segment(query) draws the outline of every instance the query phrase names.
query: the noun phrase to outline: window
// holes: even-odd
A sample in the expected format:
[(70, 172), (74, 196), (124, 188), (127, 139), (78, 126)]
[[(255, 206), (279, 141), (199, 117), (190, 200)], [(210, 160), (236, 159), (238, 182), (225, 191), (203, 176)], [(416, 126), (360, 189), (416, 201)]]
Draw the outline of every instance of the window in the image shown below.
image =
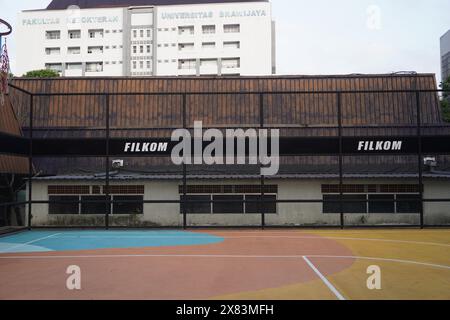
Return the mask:
[(46, 64), (45, 65), (46, 69), (52, 70), (60, 73), (62, 72), (62, 63), (48, 63)]
[(136, 54), (137, 52), (137, 46), (133, 46), (133, 53)]
[(187, 59), (183, 60), (179, 60), (179, 69), (196, 69), (196, 60), (194, 59)]
[(239, 49), (240, 47), (240, 42), (238, 41), (231, 41), (229, 42), (225, 42), (223, 43), (223, 47), (227, 49)]
[(144, 46), (140, 46), (140, 52), (141, 54), (144, 53)]
[(102, 72), (103, 70), (103, 63), (101, 62), (88, 62), (90, 63), (86, 63), (86, 72)]
[(137, 62), (135, 61), (133, 61), (133, 69), (137, 69)]
[[(81, 214), (100, 214), (105, 215), (108, 211), (108, 207), (110, 204), (106, 202), (100, 202), (103, 201), (109, 201), (110, 199), (109, 197), (105, 196), (82, 196), (81, 199)], [(96, 201), (94, 202), (88, 202), (90, 201)]]
[[(211, 196), (209, 195), (187, 195), (186, 200), (199, 201), (206, 201), (204, 202), (198, 202), (186, 203), (186, 212), (192, 214), (211, 214)], [(183, 203), (181, 203), (180, 208), (180, 213), (183, 213)], [(181, 201), (185, 200), (183, 195), (181, 195), (181, 196)]]
[(179, 51), (189, 50), (193, 50), (194, 48), (194, 43), (180, 43), (178, 46)]
[[(395, 208), (394, 195), (384, 194), (379, 194), (375, 195), (369, 195), (369, 209), (369, 213), (395, 213)], [(374, 201), (370, 201), (371, 200), (376, 200)]]
[(151, 36), (151, 30), (149, 29), (146, 30), (147, 34), (147, 37), (150, 38)]
[(113, 205), (113, 214), (143, 214), (143, 196), (116, 196), (117, 195), (113, 196), (113, 201), (120, 201), (118, 202), (114, 202)]
[(202, 44), (202, 48), (205, 49), (214, 49), (216, 46), (215, 42), (203, 42)]
[(151, 46), (149, 45), (146, 46), (146, 51), (147, 53), (151, 53)]
[(142, 61), (139, 62), (140, 69), (143, 69), (144, 65), (144, 62)]
[(133, 30), (133, 38), (137, 38), (137, 30)]
[(59, 39), (60, 39), (60, 31), (46, 31), (46, 39), (50, 40)]
[[(59, 214), (63, 215), (68, 214), (79, 214), (79, 197), (77, 196), (49, 196), (49, 214), (53, 215), (55, 214)], [(61, 201), (65, 203), (51, 203), (51, 201)]]
[(68, 47), (68, 54), (80, 54), (81, 52), (80, 47)]
[(140, 37), (143, 38), (144, 36), (144, 30), (140, 30)]
[[(228, 213), (233, 214), (244, 214), (244, 205), (242, 201), (244, 200), (244, 195), (213, 195), (213, 201), (215, 201), (213, 204), (213, 213), (218, 214), (224, 213), (224, 214)], [(237, 202), (230, 202), (235, 201)]]
[(206, 26), (202, 26), (202, 30), (203, 34), (214, 34), (216, 31), (216, 29), (215, 25), (204, 25)]
[(222, 59), (222, 68), (226, 69), (231, 68), (239, 68), (240, 66), (240, 58), (224, 58), (226, 59)]
[(46, 48), (45, 51), (47, 55), (59, 55), (61, 50), (59, 49), (61, 48)]
[(238, 24), (227, 24), (225, 25), (224, 26), (224, 33), (239, 33), (240, 31), (240, 25)]
[(81, 62), (79, 63), (67, 63), (66, 66), (66, 70), (82, 70), (82, 64)]
[(104, 37), (104, 33), (103, 29), (90, 29), (92, 30), (88, 30), (89, 36), (89, 38), (102, 38)]
[(200, 66), (205, 67), (217, 67), (217, 59), (201, 59), (200, 62)]
[(150, 69), (151, 67), (151, 62), (150, 61), (146, 61), (147, 67), (147, 69)]
[(420, 195), (414, 194), (402, 194), (396, 196), (396, 200), (406, 200), (404, 201), (397, 201), (397, 209), (396, 212), (399, 213), (420, 213), (421, 202), (420, 201)]
[(193, 35), (194, 33), (194, 26), (182, 26), (178, 28), (180, 36), (181, 35)]
[(103, 53), (103, 47), (101, 46), (90, 46), (89, 48), (88, 46), (87, 53), (90, 54), (98, 54)]
[[(343, 195), (342, 200), (343, 198), (342, 208), (344, 213), (367, 213), (366, 195)], [(323, 213), (341, 213), (339, 200), (341, 195), (324, 195), (323, 198), (324, 201), (323, 206)], [(364, 202), (357, 202), (357, 200), (361, 200)], [(347, 202), (344, 200), (353, 200)]]
[(68, 34), (69, 39), (77, 39), (81, 38), (81, 30), (70, 30), (69, 29)]
[[(248, 213), (260, 213), (262, 212), (260, 203), (252, 202), (254, 203), (246, 203), (245, 206), (245, 212)], [(277, 211), (277, 203), (275, 202), (267, 202), (263, 204), (264, 212), (264, 213), (271, 214), (275, 214)], [(245, 198), (246, 200), (255, 201), (260, 201), (261, 199), (261, 195), (246, 195)], [(267, 201), (276, 201), (277, 197), (274, 195), (264, 195), (264, 200)]]

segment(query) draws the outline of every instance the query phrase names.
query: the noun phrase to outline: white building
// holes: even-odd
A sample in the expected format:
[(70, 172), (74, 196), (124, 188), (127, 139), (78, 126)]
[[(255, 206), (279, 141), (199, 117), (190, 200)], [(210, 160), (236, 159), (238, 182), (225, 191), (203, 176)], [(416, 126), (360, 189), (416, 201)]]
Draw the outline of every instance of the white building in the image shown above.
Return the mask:
[[(86, 5), (85, 1), (54, 0), (46, 9), (19, 12), (17, 32), (17, 67), (14, 73), (21, 75), (31, 70), (46, 68), (56, 70), (64, 76), (150, 76), (183, 75), (267, 75), (275, 74), (275, 46), (274, 25), (271, 14), (271, 5), (268, 1), (222, 0), (136, 0), (120, 1), (121, 5), (117, 6), (118, 1), (104, 0), (95, 0)], [(70, 4), (78, 5), (66, 8)]]
[(441, 63), (442, 81), (445, 81), (449, 76), (450, 78), (450, 30), (449, 30), (440, 38)]

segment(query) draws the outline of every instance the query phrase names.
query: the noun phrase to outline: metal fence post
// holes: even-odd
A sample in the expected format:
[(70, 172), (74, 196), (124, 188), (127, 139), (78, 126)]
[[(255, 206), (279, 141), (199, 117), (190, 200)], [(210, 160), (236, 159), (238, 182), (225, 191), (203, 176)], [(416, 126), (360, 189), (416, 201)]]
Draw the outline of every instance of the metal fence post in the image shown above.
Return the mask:
[[(260, 173), (260, 199), (259, 204), (260, 202), (261, 222), (261, 227), (264, 231), (266, 222), (265, 221), (265, 204), (264, 200), (265, 194), (265, 177), (264, 175)], [(264, 97), (262, 93), (260, 93), (259, 96), (259, 102), (260, 124), (260, 129), (264, 128)], [(262, 169), (262, 165), (260, 165), (260, 170)]]
[(422, 144), (421, 115), (420, 90), (415, 91), (416, 96), (417, 128), (418, 152), (418, 178), (420, 198), (420, 204), (419, 208), (420, 218), (420, 228), (423, 229), (424, 227), (424, 196), (423, 177), (422, 160), (423, 162), (422, 148)]
[[(183, 154), (184, 159), (183, 164), (183, 199), (181, 205), (182, 203), (183, 208), (182, 212), (183, 216), (183, 229), (187, 229), (187, 209), (186, 205), (187, 193), (187, 166), (185, 162), (186, 158), (186, 154)], [(183, 127), (186, 131), (187, 127), (187, 107), (186, 94), (182, 94), (182, 107), (183, 123)]]
[(105, 167), (106, 173), (105, 180), (105, 187), (106, 189), (104, 193), (106, 198), (108, 199), (107, 205), (107, 209), (105, 219), (105, 227), (107, 231), (109, 228), (109, 217), (111, 213), (111, 206), (112, 204), (110, 200), (110, 147), (109, 149), (110, 141), (110, 114), (109, 116), (110, 110), (110, 98), (109, 94), (105, 94), (105, 105), (106, 137), (106, 150)]
[(29, 155), (28, 160), (29, 158), (28, 179), (28, 217), (27, 222), (28, 230), (31, 230), (32, 224), (32, 189), (33, 167), (33, 128), (34, 106), (34, 96), (32, 93), (30, 96), (30, 100), (29, 123)]
[(340, 226), (343, 230), (345, 225), (344, 220), (343, 197), (343, 150), (342, 127), (342, 104), (341, 100), (342, 96), (342, 92), (339, 91), (337, 94), (338, 120), (338, 124), (339, 146), (339, 197), (340, 219)]

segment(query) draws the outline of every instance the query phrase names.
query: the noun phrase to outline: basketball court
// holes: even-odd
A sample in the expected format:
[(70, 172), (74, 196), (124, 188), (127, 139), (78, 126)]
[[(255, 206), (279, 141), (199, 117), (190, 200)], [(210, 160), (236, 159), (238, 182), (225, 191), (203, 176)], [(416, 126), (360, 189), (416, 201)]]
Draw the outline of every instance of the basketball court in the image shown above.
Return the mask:
[[(342, 230), (271, 230), (130, 231), (42, 230), (25, 231), (0, 237), (0, 299), (222, 299), (228, 300), (253, 299), (338, 299), (345, 300), (372, 299), (450, 299), (450, 231), (437, 229), (427, 230), (401, 229)], [(81, 290), (67, 290), (67, 267), (75, 265), (81, 268)], [(381, 271), (381, 289), (368, 290), (367, 280), (370, 276), (366, 270), (371, 266), (378, 266)]]

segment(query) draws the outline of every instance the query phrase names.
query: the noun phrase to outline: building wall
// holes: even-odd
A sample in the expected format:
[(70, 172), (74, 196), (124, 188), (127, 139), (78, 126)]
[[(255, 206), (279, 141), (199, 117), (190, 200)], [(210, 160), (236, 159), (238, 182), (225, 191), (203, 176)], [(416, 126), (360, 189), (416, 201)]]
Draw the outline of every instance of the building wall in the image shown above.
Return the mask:
[[(323, 214), (321, 203), (278, 203), (277, 208), (277, 214), (266, 214), (266, 224), (287, 226), (339, 225), (340, 218), (339, 214)], [(121, 215), (116, 222), (114, 215), (111, 219), (111, 224), (121, 226), (182, 226), (182, 220), (179, 204), (144, 204), (144, 214), (138, 217), (138, 224)], [(271, 180), (267, 183), (278, 185), (278, 199), (322, 199), (321, 184), (337, 184), (339, 181), (321, 180)], [(216, 225), (241, 226), (258, 226), (261, 222), (261, 216), (257, 214), (193, 214), (188, 216), (188, 226), (212, 226)], [(364, 225), (419, 224), (419, 214), (401, 214), (345, 214), (345, 225)], [(169, 181), (132, 181), (124, 184), (145, 185), (144, 200), (180, 200), (179, 189), (181, 182)], [(437, 203), (432, 202), (424, 204), (425, 216), (425, 224), (450, 225), (450, 203)], [(425, 180), (424, 198), (429, 199), (449, 198), (450, 190), (450, 182), (443, 180)], [(35, 204), (33, 208), (33, 225), (53, 225), (57, 223), (61, 224), (63, 216), (48, 215), (48, 204)], [(37, 182), (33, 182), (33, 200), (48, 200), (47, 186), (52, 185), (80, 184), (101, 185), (97, 182)], [(360, 180), (348, 182), (354, 184), (416, 184), (414, 180)], [(243, 185), (258, 185), (258, 181), (252, 180), (244, 181), (240, 180), (236, 181), (229, 180), (225, 182), (210, 181), (188, 182), (192, 184), (225, 185), (232, 184)], [(77, 215), (75, 222), (77, 226), (91, 225), (94, 217)], [(103, 216), (99, 216), (96, 222), (100, 225), (104, 224)], [(118, 184), (113, 181), (112, 185)]]
[(441, 54), (441, 63), (442, 81), (445, 81), (449, 76), (450, 78), (450, 30), (442, 36), (440, 40)]
[[(18, 14), (17, 43), (17, 69), (13, 71), (19, 76), (30, 70), (49, 68), (60, 70), (62, 76), (107, 76), (200, 75), (236, 74), (245, 75), (270, 75), (275, 70), (274, 51), (274, 30), (272, 29), (271, 4), (266, 2), (214, 4), (144, 7), (23, 11)], [(60, 36), (56, 39), (47, 39), (46, 34), (51, 31), (60, 31)], [(225, 25), (239, 25), (238, 32), (225, 32)], [(95, 38), (90, 37), (89, 30), (102, 30), (103, 35)], [(70, 38), (69, 31), (81, 31), (80, 38)], [(88, 47), (102, 47), (102, 52), (88, 53)], [(215, 33), (203, 32), (205, 26), (215, 26)], [(69, 48), (80, 48), (80, 54), (69, 54)], [(89, 67), (92, 62), (102, 64), (91, 72)], [(182, 32), (184, 27), (193, 27), (193, 34)], [(203, 47), (203, 43), (216, 43), (214, 48)], [(193, 68), (187, 68), (185, 62), (191, 60)], [(231, 67), (235, 61), (239, 61), (237, 67)], [(229, 47), (239, 43), (238, 48)], [(194, 48), (189, 49), (192, 43)], [(33, 58), (29, 59), (32, 52)]]
[[(123, 63), (124, 37), (123, 32), (124, 8), (104, 8), (100, 10), (96, 9), (53, 11), (46, 10), (36, 11), (26, 11), (19, 13), (17, 27), (17, 69), (13, 71), (20, 76), (28, 71), (50, 67), (49, 64), (61, 64), (62, 74), (68, 76), (123, 76)], [(86, 63), (101, 62), (104, 71), (86, 72)], [(60, 39), (47, 39), (45, 34), (49, 31), (60, 31)], [(103, 37), (89, 38), (89, 30), (103, 30)], [(69, 38), (69, 30), (81, 30), (81, 38)], [(96, 47), (103, 46), (103, 53), (88, 53), (88, 47)], [(68, 63), (82, 63), (82, 69), (66, 69)], [(60, 54), (46, 54), (46, 48), (60, 48)], [(68, 47), (73, 48), (80, 48), (80, 54), (68, 54)]]

